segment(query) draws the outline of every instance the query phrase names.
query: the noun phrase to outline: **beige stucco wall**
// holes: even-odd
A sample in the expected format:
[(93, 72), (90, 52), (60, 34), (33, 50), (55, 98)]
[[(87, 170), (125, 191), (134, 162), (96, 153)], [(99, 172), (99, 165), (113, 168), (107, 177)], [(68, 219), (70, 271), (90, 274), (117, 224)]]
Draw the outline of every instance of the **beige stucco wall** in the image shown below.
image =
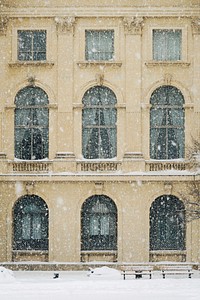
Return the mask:
[[(185, 102), (185, 141), (186, 147), (191, 144), (191, 136), (198, 138), (200, 133), (200, 51), (200, 31), (198, 23), (200, 12), (199, 1), (178, 0), (174, 7), (174, 1), (146, 1), (98, 1), (72, 1), (57, 0), (46, 1), (44, 6), (40, 1), (34, 2), (34, 9), (29, 1), (1, 1), (0, 50), (0, 145), (0, 261), (12, 261), (12, 211), (16, 200), (27, 193), (39, 195), (47, 204), (49, 209), (49, 261), (80, 262), (81, 224), (80, 217), (82, 204), (89, 197), (96, 194), (105, 194), (116, 203), (118, 214), (118, 243), (117, 258), (119, 262), (149, 262), (149, 210), (152, 203), (159, 196), (169, 194), (181, 197), (180, 191), (187, 188), (187, 184), (193, 180), (194, 172), (187, 169), (187, 160), (168, 162), (168, 168), (183, 166), (183, 171), (175, 172), (171, 170), (159, 172), (149, 172), (149, 163), (155, 163), (154, 170), (165, 168), (165, 162), (151, 162), (149, 154), (149, 128), (150, 98), (153, 91), (163, 85), (171, 85), (177, 87), (182, 92)], [(18, 161), (14, 160), (14, 105), (17, 92), (29, 84), (30, 78), (35, 78), (35, 85), (42, 88), (49, 96), (49, 159), (43, 171), (37, 171), (29, 166), (25, 169), (20, 169)], [(105, 161), (88, 162), (91, 164), (86, 172), (80, 171), (86, 162), (82, 157), (82, 97), (89, 88), (99, 84), (99, 79), (103, 79), (103, 85), (109, 88), (115, 93), (117, 100), (117, 156), (108, 169), (104, 169)], [(100, 63), (88, 64), (84, 59), (85, 47), (84, 33), (86, 29), (115, 29), (115, 59), (113, 63)], [(169, 28), (182, 29), (182, 61), (173, 63), (157, 63), (152, 61), (152, 31), (156, 28), (162, 29)], [(21, 63), (17, 61), (17, 33), (18, 29), (47, 29), (47, 63)], [(198, 220), (187, 224), (186, 241), (186, 260), (195, 262), (200, 260), (200, 223)], [(124, 17), (130, 21), (130, 27), (126, 27)], [(135, 16), (141, 26), (134, 26)], [(62, 26), (63, 19), (67, 23)]]

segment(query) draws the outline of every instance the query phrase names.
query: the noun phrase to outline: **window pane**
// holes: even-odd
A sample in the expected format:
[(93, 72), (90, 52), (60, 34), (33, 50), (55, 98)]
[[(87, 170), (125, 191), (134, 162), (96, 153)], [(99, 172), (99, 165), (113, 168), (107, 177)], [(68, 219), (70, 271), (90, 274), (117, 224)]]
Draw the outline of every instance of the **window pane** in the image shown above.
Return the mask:
[(98, 216), (94, 216), (96, 215), (92, 216), (91, 215), (90, 222), (90, 235), (98, 235), (99, 233), (99, 220)]
[(166, 110), (158, 108), (154, 109), (152, 107), (151, 112), (151, 125), (152, 129), (154, 127), (161, 127), (161, 126), (166, 124)]
[(103, 195), (96, 195), (91, 197), (85, 201), (82, 207), (81, 215), (82, 237), (82, 243), (81, 250), (116, 250), (117, 246), (117, 212), (116, 207), (113, 201), (107, 197)]
[(25, 52), (25, 53), (30, 51), (32, 47), (32, 32), (30, 31), (18, 31), (18, 46), (19, 52)]
[(41, 232), (41, 216), (39, 213), (38, 215), (34, 214), (32, 218), (32, 233), (33, 231), (32, 236), (33, 239), (39, 239), (39, 241), (42, 237)]
[(98, 31), (94, 30), (86, 30), (86, 49), (85, 54), (86, 60), (93, 60), (91, 61), (98, 60), (112, 60), (114, 55), (114, 31), (112, 30), (108, 30), (104, 31), (102, 30)]
[(156, 199), (152, 204), (150, 211), (150, 250), (185, 250), (185, 212), (183, 203), (179, 199), (174, 196), (168, 195), (170, 196), (162, 196)]
[(14, 227), (14, 241), (13, 246), (15, 250), (31, 250), (29, 249), (38, 250), (48, 250), (48, 208), (43, 200), (39, 197), (35, 195), (26, 195), (17, 202), (14, 207), (13, 219)]
[(37, 30), (33, 31), (27, 30), (19, 30), (18, 33), (18, 60), (29, 61), (34, 60), (32, 61), (41, 60), (46, 60), (46, 31), (41, 31)]
[(29, 214), (25, 214), (22, 218), (22, 239), (29, 240), (31, 237), (31, 216)]
[(48, 130), (49, 116), (48, 109), (46, 106), (48, 103), (48, 98), (46, 94), (42, 89), (35, 87), (28, 87), (21, 90), (17, 95), (15, 101), (16, 105), (15, 114), (15, 156), (20, 159), (42, 159), (48, 157)]
[(109, 227), (109, 215), (103, 215), (100, 220), (101, 231), (101, 235), (105, 235), (103, 236), (109, 235), (109, 231), (110, 233), (109, 229), (110, 225)]
[(154, 60), (163, 61), (167, 60), (171, 61), (180, 60), (181, 58), (181, 53), (182, 35), (182, 31), (180, 30), (153, 30), (153, 58)]
[(156, 159), (173, 159), (180, 158), (184, 157), (184, 117), (185, 119), (183, 106), (184, 100), (183, 96), (177, 88), (170, 86), (164, 86), (159, 88), (152, 94), (151, 101), (152, 107), (150, 111), (150, 152), (151, 158)]
[(82, 132), (83, 154), (85, 158), (95, 159), (100, 158), (111, 158), (116, 156), (116, 140), (117, 136), (116, 132), (117, 112), (115, 108), (116, 98), (114, 94), (110, 89), (103, 87), (97, 87), (93, 88), (86, 92), (83, 98), (84, 109), (82, 115), (82, 125), (83, 127)]

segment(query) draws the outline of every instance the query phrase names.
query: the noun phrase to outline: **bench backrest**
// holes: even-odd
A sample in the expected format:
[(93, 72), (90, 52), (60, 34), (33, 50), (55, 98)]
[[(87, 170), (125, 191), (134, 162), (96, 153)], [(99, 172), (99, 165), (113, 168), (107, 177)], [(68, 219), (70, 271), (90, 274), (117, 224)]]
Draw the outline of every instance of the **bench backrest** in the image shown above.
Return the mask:
[(122, 266), (121, 269), (123, 271), (152, 271), (153, 269), (153, 267), (151, 266)]
[(179, 266), (181, 265), (177, 266), (169, 265), (171, 266), (164, 266), (160, 269), (164, 270), (168, 271), (166, 270), (172, 271), (170, 270), (175, 270), (179, 271), (177, 270), (182, 271), (190, 271), (192, 270), (192, 266), (187, 265)]

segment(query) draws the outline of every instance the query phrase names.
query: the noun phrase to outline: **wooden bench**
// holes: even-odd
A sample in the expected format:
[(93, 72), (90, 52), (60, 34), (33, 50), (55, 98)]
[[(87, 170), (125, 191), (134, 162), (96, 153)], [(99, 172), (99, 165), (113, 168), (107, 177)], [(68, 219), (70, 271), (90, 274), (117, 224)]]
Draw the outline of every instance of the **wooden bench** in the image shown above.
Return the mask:
[(151, 280), (152, 276), (153, 267), (149, 266), (122, 266), (121, 269), (121, 273), (123, 276), (124, 281), (126, 278), (126, 276), (131, 275), (135, 277), (135, 279), (142, 278), (143, 275), (149, 276), (149, 280), (150, 278)]
[(177, 266), (169, 265), (171, 266), (166, 266), (162, 267), (162, 270), (161, 270), (163, 278), (164, 280), (166, 277), (166, 275), (188, 275), (188, 278), (192, 278), (191, 277), (193, 273), (192, 268), (191, 266)]

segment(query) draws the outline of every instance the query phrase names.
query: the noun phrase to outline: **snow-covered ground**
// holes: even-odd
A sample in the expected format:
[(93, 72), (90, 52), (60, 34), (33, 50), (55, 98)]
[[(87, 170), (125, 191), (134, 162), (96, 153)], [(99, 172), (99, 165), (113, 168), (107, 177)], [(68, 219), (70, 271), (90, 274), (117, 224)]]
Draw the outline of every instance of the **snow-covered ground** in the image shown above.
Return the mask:
[(86, 300), (132, 300), (136, 299), (147, 300), (195, 300), (200, 299), (200, 274), (196, 270), (191, 280), (185, 276), (181, 277), (177, 277), (170, 276), (166, 279), (162, 279), (160, 272), (154, 273), (151, 280), (147, 278), (137, 279), (129, 278), (124, 281), (120, 273), (115, 270), (104, 267), (100, 270), (95, 270), (93, 274), (83, 271), (65, 271), (59, 272), (59, 279), (53, 279), (54, 275), (53, 271), (44, 272), (42, 271), (22, 271), (10, 272), (6, 269), (0, 267), (0, 299), (3, 300)]

